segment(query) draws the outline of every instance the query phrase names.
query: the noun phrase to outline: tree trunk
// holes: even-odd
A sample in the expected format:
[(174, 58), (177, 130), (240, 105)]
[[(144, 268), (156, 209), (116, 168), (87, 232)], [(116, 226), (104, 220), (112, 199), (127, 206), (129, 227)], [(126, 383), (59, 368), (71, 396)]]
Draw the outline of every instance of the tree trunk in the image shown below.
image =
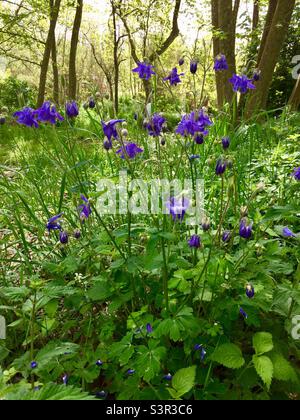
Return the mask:
[(228, 82), (228, 80), (236, 70), (235, 48), (236, 38), (236, 28), (237, 18), (240, 2), (240, 0), (235, 0), (233, 5), (232, 0), (212, 0), (212, 23), (215, 29), (222, 32), (222, 38), (214, 37), (214, 55), (223, 54), (226, 56), (228, 67), (228, 71), (216, 72), (216, 79), (218, 102), (219, 110), (226, 103), (232, 103), (234, 94), (231, 86)]
[(273, 18), (275, 13), (278, 2), (278, 0), (269, 0), (268, 10), (266, 18), (266, 20), (262, 37), (258, 54), (257, 63), (259, 65), (263, 52), (264, 51), (267, 39), (272, 23)]
[(296, 0), (278, 0), (278, 2), (271, 26), (266, 40), (265, 45), (258, 68), (261, 72), (261, 79), (257, 84), (257, 88), (249, 94), (247, 105), (246, 104), (245, 116), (249, 118), (257, 111), (266, 107), (268, 97), (268, 93), (277, 61), (288, 31)]
[(292, 111), (296, 111), (299, 109), (300, 105), (300, 73), (299, 75), (292, 93), (289, 100), (288, 104), (290, 107)]
[(114, 71), (114, 103), (113, 101), (114, 106), (114, 110), (115, 116), (118, 114), (119, 106), (119, 65), (120, 67), (119, 59), (118, 55), (119, 43), (117, 32), (116, 15), (116, 7), (113, 0), (111, 0), (112, 13), (113, 23), (113, 43), (114, 47), (113, 49)]
[(51, 0), (50, 3), (50, 24), (49, 28), (43, 56), (41, 67), (38, 95), (37, 106), (39, 107), (43, 104), (45, 96), (45, 92), (47, 76), (48, 69), (51, 52), (53, 41), (55, 38), (55, 30), (60, 8), (61, 0), (55, 0), (54, 7), (51, 6)]
[(259, 0), (254, 0), (253, 7), (252, 27), (252, 31), (255, 31), (257, 29), (259, 22)]
[(80, 28), (82, 19), (83, 7), (83, 0), (77, 0), (76, 12), (73, 27), (71, 39), (70, 53), (69, 60), (69, 100), (76, 100), (77, 92), (77, 84), (76, 63), (77, 51), (79, 36)]
[(57, 60), (57, 53), (56, 40), (54, 35), (54, 37), (52, 47), (52, 53), (51, 51), (52, 61), (53, 81), (53, 99), (54, 101), (58, 106), (59, 102), (59, 76)]

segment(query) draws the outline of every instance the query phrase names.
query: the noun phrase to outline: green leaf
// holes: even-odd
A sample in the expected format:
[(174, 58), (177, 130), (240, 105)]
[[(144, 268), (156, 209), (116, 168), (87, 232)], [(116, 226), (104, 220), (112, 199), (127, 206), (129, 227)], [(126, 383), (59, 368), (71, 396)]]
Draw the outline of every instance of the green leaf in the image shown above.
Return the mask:
[(15, 392), (11, 392), (7, 393), (5, 399), (8, 400), (94, 400), (95, 398), (87, 393), (78, 388), (71, 386), (60, 385), (54, 384), (47, 384), (38, 391), (29, 390), (24, 387), (23, 389), (17, 388)]
[(273, 370), (274, 372), (273, 364), (270, 358), (266, 356), (260, 356), (254, 355), (253, 358), (254, 368), (255, 366), (256, 371), (261, 378), (268, 389), (270, 388), (273, 376)]
[(264, 332), (257, 332), (253, 337), (253, 346), (257, 354), (260, 355), (268, 352), (272, 350), (273, 348), (273, 343), (272, 336), (270, 333)]
[(51, 341), (37, 353), (35, 360), (38, 362), (38, 369), (45, 368), (47, 364), (58, 357), (67, 353), (75, 353), (79, 350), (79, 345), (72, 343), (67, 342)]
[(196, 370), (196, 366), (192, 366), (190, 367), (181, 369), (177, 371), (172, 380), (172, 386), (173, 388), (176, 392), (176, 397), (178, 398), (183, 395), (190, 391), (193, 387), (195, 382)]
[(166, 353), (166, 349), (163, 347), (158, 347), (154, 349), (150, 350), (144, 346), (141, 346), (139, 350), (139, 354), (136, 360), (138, 371), (144, 379), (148, 382), (156, 376), (160, 372), (161, 368), (161, 359), (165, 358)]
[(297, 382), (297, 376), (295, 371), (288, 361), (279, 353), (278, 353), (272, 352), (274, 353), (271, 353), (270, 357), (272, 361), (274, 369), (274, 378), (279, 380), (286, 381)]
[(219, 363), (228, 368), (234, 369), (238, 369), (242, 367), (244, 365), (245, 361), (242, 355), (242, 353), (240, 349), (234, 344), (230, 343), (226, 343), (218, 347), (211, 356), (210, 358), (211, 360)]

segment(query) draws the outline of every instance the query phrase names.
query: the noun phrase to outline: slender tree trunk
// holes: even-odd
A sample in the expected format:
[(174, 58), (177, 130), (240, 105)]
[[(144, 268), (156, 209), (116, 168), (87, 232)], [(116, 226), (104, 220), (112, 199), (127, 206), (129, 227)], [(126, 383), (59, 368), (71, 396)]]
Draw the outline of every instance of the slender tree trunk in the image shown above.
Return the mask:
[(116, 8), (113, 0), (111, 0), (112, 13), (113, 23), (113, 43), (114, 47), (113, 49), (114, 71), (114, 112), (116, 116), (118, 114), (119, 106), (119, 59), (118, 55), (119, 43), (117, 32), (116, 12)]
[(77, 81), (76, 64), (77, 50), (80, 30), (82, 18), (83, 8), (83, 0), (77, 0), (77, 3), (75, 16), (72, 33), (71, 40), (70, 52), (69, 63), (69, 100), (76, 100), (77, 92)]
[(249, 93), (249, 96), (245, 112), (245, 116), (249, 118), (257, 111), (266, 107), (269, 89), (272, 79), (275, 67), (279, 57), (280, 52), (286, 37), (294, 8), (296, 0), (278, 0), (278, 2), (269, 32), (265, 43), (265, 47), (258, 67), (261, 72), (261, 79), (257, 84), (256, 90)]
[(296, 111), (299, 109), (300, 105), (300, 73), (299, 75), (292, 93), (289, 100), (288, 104), (290, 107), (292, 111)]
[(260, 13), (259, 4), (259, 0), (254, 0), (253, 7), (252, 27), (252, 31), (255, 31), (257, 29), (259, 22), (259, 11)]
[(259, 65), (266, 43), (271, 26), (278, 2), (278, 0), (269, 0), (268, 10), (266, 18), (266, 20), (262, 37), (258, 54), (257, 63)]
[(38, 95), (37, 106), (39, 107), (43, 104), (45, 96), (45, 92), (47, 76), (48, 69), (51, 51), (53, 45), (53, 41), (55, 38), (55, 30), (60, 8), (61, 0), (55, 0), (54, 7), (51, 6), (52, 2), (49, 3), (50, 9), (50, 24), (46, 41), (45, 46), (41, 67)]
[(53, 81), (53, 99), (56, 104), (59, 104), (59, 75), (57, 59), (57, 49), (55, 35), (54, 37), (52, 47), (52, 53), (51, 51), (52, 61)]
[[(216, 71), (215, 76), (216, 80), (217, 98), (218, 109), (221, 109), (224, 103), (224, 96), (221, 73)], [(211, 8), (212, 24), (215, 31), (219, 28), (219, 12), (218, 14), (219, 6), (219, 0), (211, 0)], [(213, 53), (215, 58), (221, 51), (220, 44), (220, 38), (217, 36), (213, 36)]]

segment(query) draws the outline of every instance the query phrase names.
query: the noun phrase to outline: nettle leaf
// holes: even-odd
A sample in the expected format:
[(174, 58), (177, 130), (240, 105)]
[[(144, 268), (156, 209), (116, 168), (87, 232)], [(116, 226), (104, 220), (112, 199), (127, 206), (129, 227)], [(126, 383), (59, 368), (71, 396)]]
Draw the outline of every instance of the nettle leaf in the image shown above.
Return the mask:
[(67, 354), (73, 354), (77, 352), (79, 348), (79, 345), (73, 343), (67, 342), (51, 341), (37, 353), (35, 359), (38, 363), (38, 369), (45, 368), (47, 364), (55, 359), (59, 356)]
[(273, 352), (269, 355), (272, 361), (274, 369), (274, 373), (273, 374), (275, 379), (286, 381), (297, 382), (297, 376), (295, 371), (288, 361), (284, 358), (282, 354)]
[(14, 301), (22, 300), (30, 295), (31, 291), (30, 289), (25, 286), (20, 286), (22, 287), (5, 287), (1, 288), (1, 292), (0, 292), (4, 297)]
[(274, 368), (273, 369), (273, 364), (270, 358), (266, 356), (260, 356), (254, 355), (253, 358), (254, 367), (255, 367), (257, 373), (263, 381), (265, 385), (266, 385), (268, 389), (270, 388), (273, 376)]
[(23, 389), (19, 389), (14, 392), (9, 392), (5, 397), (6, 400), (69, 400), (94, 400), (95, 398), (87, 393), (78, 388), (71, 386), (60, 385), (54, 384), (48, 384), (37, 391), (29, 390), (24, 387)]
[(210, 357), (211, 360), (219, 363), (228, 368), (234, 369), (238, 369), (242, 367), (245, 363), (241, 350), (234, 344), (230, 343), (226, 343), (218, 347)]
[(140, 346), (137, 357), (136, 362), (137, 369), (139, 374), (148, 382), (156, 376), (160, 372), (161, 368), (161, 361), (166, 355), (166, 348), (162, 347), (158, 347), (151, 350), (144, 346)]
[(122, 366), (127, 364), (130, 359), (134, 353), (135, 350), (133, 345), (132, 344), (132, 337), (131, 335), (127, 335), (119, 342), (112, 344), (110, 350), (110, 355), (112, 358), (116, 358)]
[(172, 388), (168, 390), (170, 394), (173, 398), (179, 398), (188, 392), (192, 389), (195, 383), (196, 371), (196, 366), (192, 366), (190, 367), (181, 369), (177, 371), (172, 380)]
[(273, 341), (272, 336), (270, 333), (264, 332), (257, 332), (253, 337), (253, 346), (257, 354), (260, 355), (268, 352), (272, 350), (273, 348)]

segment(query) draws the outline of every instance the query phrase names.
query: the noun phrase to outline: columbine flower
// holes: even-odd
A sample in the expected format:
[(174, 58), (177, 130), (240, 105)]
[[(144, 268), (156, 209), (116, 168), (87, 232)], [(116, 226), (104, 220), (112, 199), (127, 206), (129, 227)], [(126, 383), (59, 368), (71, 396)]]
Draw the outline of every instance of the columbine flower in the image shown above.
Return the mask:
[(256, 69), (253, 74), (252, 80), (255, 82), (259, 81), (261, 78), (261, 71), (258, 69)]
[(242, 219), (240, 223), (239, 233), (242, 238), (246, 239), (250, 239), (250, 238), (252, 234), (252, 223), (248, 224), (247, 224), (245, 219)]
[(96, 103), (94, 99), (95, 98), (90, 97), (92, 98), (89, 99), (88, 106), (90, 109), (94, 109), (96, 105)]
[(39, 126), (36, 120), (37, 116), (37, 111), (29, 107), (26, 107), (21, 110), (14, 113), (13, 116), (17, 118), (17, 122), (22, 125), (24, 125), (28, 127), (33, 127), (38, 128)]
[(107, 394), (106, 393), (103, 389), (102, 391), (97, 392), (96, 395), (97, 398), (105, 398)]
[(252, 83), (252, 79), (248, 79), (246, 75), (239, 76), (235, 74), (233, 76), (229, 81), (232, 85), (235, 92), (239, 92), (243, 94), (247, 93), (248, 90), (252, 89), (256, 89), (256, 86)]
[(81, 231), (78, 229), (77, 228), (74, 232), (74, 234), (73, 234), (75, 239), (78, 239), (76, 240), (80, 239), (81, 235)]
[(199, 145), (203, 144), (204, 143), (204, 139), (203, 135), (199, 135), (199, 134), (195, 136), (194, 139), (195, 143)]
[(92, 212), (90, 204), (88, 199), (83, 195), (80, 195), (81, 199), (84, 203), (78, 206), (78, 208), (80, 211), (80, 217), (81, 221), (88, 219)]
[(172, 376), (171, 373), (169, 373), (163, 376), (164, 381), (165, 380), (170, 381), (172, 380)]
[(211, 226), (210, 219), (206, 217), (204, 217), (201, 224), (203, 231), (209, 231), (209, 230)]
[(128, 369), (126, 373), (128, 374), (126, 375), (132, 375), (136, 372), (135, 371), (134, 369)]
[(227, 242), (231, 239), (231, 232), (229, 231), (224, 231), (222, 235), (222, 241), (226, 243)]
[(104, 149), (108, 151), (112, 149), (112, 142), (107, 139), (103, 142), (103, 145)]
[(192, 60), (190, 64), (190, 71), (192, 74), (196, 74), (198, 66), (198, 65), (197, 61), (193, 60)]
[(62, 217), (63, 213), (61, 213), (49, 219), (47, 223), (46, 227), (50, 233), (51, 230), (60, 230), (62, 229), (60, 223), (59, 224), (59, 219)]
[(54, 105), (52, 106), (50, 101), (46, 101), (42, 106), (41, 108), (40, 108), (36, 111), (38, 120), (45, 123), (49, 123), (55, 125), (57, 120), (62, 121), (65, 119), (56, 111), (56, 107)]
[(189, 156), (189, 160), (192, 161), (196, 161), (194, 160), (200, 159), (200, 155), (198, 154), (193, 154)]
[(254, 297), (255, 293), (254, 287), (250, 284), (249, 283), (246, 287), (246, 296), (250, 299), (252, 299)]
[(116, 124), (119, 123), (126, 121), (123, 119), (113, 119), (115, 120), (110, 120), (110, 121), (106, 123), (103, 121), (101, 122), (104, 134), (110, 142), (112, 137), (116, 139), (118, 138), (118, 133), (116, 128)]
[(225, 55), (221, 54), (219, 54), (215, 59), (214, 69), (215, 71), (219, 71), (228, 70), (228, 66), (227, 61)]
[(146, 328), (148, 334), (152, 333), (153, 331), (153, 329), (150, 323), (147, 323)]
[(183, 197), (179, 199), (176, 198), (172, 196), (166, 204), (166, 208), (169, 210), (169, 214), (171, 214), (174, 221), (178, 220), (182, 221), (189, 206), (189, 201), (187, 198)]
[(247, 313), (242, 309), (244, 308), (240, 308), (240, 310), (239, 311), (242, 316), (246, 319), (248, 318), (248, 317)]
[(188, 242), (189, 246), (192, 248), (200, 248), (201, 246), (201, 238), (197, 235), (193, 235)]
[(123, 159), (126, 159), (126, 155), (129, 159), (132, 159), (136, 157), (136, 155), (143, 152), (143, 150), (134, 143), (129, 143), (125, 145), (125, 148), (123, 147), (116, 152), (116, 153), (121, 155), (119, 156)]
[(296, 168), (295, 168), (293, 173), (292, 176), (298, 181), (300, 181), (300, 167)]
[(167, 77), (162, 80), (167, 81), (169, 81), (171, 86), (175, 85), (176, 87), (177, 85), (177, 84), (181, 83), (180, 76), (182, 76), (185, 74), (183, 73), (178, 74), (178, 71), (176, 67), (174, 68), (173, 68), (168, 77)]
[(144, 63), (145, 62), (140, 62), (139, 64), (138, 62), (138, 67), (132, 70), (132, 72), (138, 73), (140, 78), (143, 79), (148, 80), (152, 77), (151, 76), (156, 74), (153, 70), (154, 68), (155, 67), (150, 64)]
[(69, 237), (67, 232), (65, 231), (61, 231), (59, 237), (60, 243), (64, 245), (68, 243), (69, 241)]
[(199, 134), (200, 136), (207, 135), (208, 133), (207, 127), (213, 124), (207, 114), (206, 114), (202, 108), (199, 112), (193, 112), (189, 114), (184, 115), (175, 132), (183, 136), (187, 136), (189, 135), (194, 136)]
[(197, 344), (194, 346), (194, 350), (196, 351), (200, 351), (200, 357), (201, 361), (204, 361), (206, 354), (206, 352), (202, 344)]
[(73, 118), (77, 117), (79, 115), (79, 111), (77, 103), (74, 101), (70, 101), (72, 102), (67, 102), (65, 106), (65, 109), (67, 117), (72, 119)]
[(33, 370), (34, 369), (38, 367), (38, 363), (36, 361), (32, 361), (30, 364), (30, 366)]
[(101, 365), (102, 367), (103, 363), (100, 359), (98, 360), (97, 360), (95, 364), (96, 364), (96, 366), (100, 367)]
[(64, 374), (62, 378), (62, 381), (64, 385), (67, 385), (68, 381), (69, 378), (67, 374)]
[(283, 236), (288, 238), (295, 237), (297, 236), (287, 227), (284, 227), (282, 231)]
[(147, 129), (150, 136), (157, 137), (161, 134), (163, 127), (166, 121), (166, 119), (162, 116), (159, 114), (154, 114), (146, 125), (145, 124), (146, 128)]
[(224, 174), (226, 170), (227, 166), (227, 162), (221, 159), (218, 159), (216, 166), (215, 172), (216, 170), (216, 175), (220, 176)]
[(230, 141), (229, 137), (225, 137), (223, 138), (222, 139), (222, 145), (224, 149), (224, 150), (228, 149), (230, 145)]
[(2, 116), (0, 116), (0, 125), (4, 125), (6, 121), (6, 118)]
[(181, 67), (183, 65), (185, 61), (184, 62), (184, 58), (180, 58), (178, 62), (178, 63)]

